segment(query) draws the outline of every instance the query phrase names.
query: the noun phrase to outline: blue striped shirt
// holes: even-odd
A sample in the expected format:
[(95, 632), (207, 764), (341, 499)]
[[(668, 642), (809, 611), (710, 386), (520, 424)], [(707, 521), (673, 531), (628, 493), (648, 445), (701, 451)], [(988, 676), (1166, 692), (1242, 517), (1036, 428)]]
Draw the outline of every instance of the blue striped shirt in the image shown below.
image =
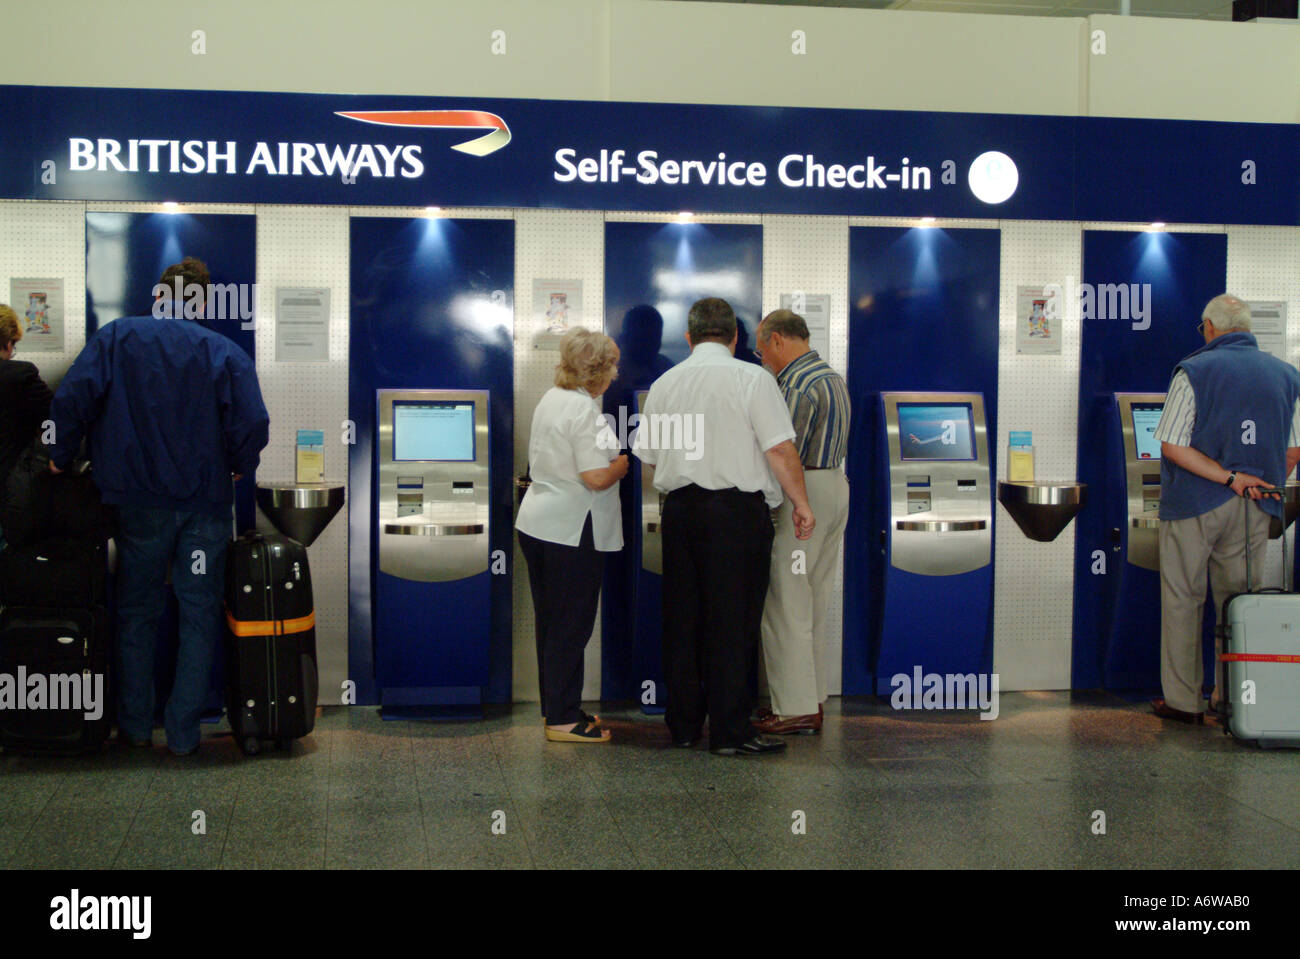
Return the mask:
[(804, 468), (817, 469), (838, 468), (845, 460), (850, 420), (850, 403), (846, 383), (840, 375), (821, 359), (816, 350), (810, 350), (788, 364), (777, 376), (777, 382), (789, 409), (796, 434), (794, 442)]

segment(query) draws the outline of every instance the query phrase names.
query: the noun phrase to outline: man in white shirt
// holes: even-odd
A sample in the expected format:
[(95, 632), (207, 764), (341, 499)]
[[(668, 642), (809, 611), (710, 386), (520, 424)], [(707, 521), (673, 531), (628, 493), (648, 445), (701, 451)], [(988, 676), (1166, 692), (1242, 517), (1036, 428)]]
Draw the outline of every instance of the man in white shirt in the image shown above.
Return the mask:
[(784, 749), (785, 742), (758, 734), (750, 722), (752, 699), (750, 678), (757, 653), (774, 531), (770, 511), (782, 503), (782, 490), (793, 504), (792, 520), (799, 539), (809, 538), (814, 527), (790, 415), (773, 377), (764, 368), (734, 358), (737, 330), (734, 311), (723, 299), (705, 298), (691, 306), (686, 336), (692, 356), (658, 378), (649, 390), (632, 450), (655, 469), (655, 487), (666, 495), (663, 510), (663, 651), (667, 693), (666, 720), (676, 745), (688, 749), (700, 739), (706, 714), (709, 718), (711, 751), (720, 755), (756, 755)]

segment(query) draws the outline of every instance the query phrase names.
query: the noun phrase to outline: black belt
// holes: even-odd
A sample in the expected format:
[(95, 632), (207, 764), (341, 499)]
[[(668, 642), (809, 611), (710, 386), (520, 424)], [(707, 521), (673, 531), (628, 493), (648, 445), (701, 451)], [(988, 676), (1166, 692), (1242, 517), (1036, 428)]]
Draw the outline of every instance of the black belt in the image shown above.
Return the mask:
[(755, 497), (764, 497), (763, 491), (742, 491), (735, 487), (730, 487), (716, 490), (703, 487), (693, 484), (688, 484), (669, 492), (667, 495), (672, 496), (675, 492), (694, 496), (705, 495), (721, 495)]
[(805, 471), (814, 471), (837, 470), (841, 467), (839, 465), (831, 466), (808, 466), (806, 465), (803, 467)]

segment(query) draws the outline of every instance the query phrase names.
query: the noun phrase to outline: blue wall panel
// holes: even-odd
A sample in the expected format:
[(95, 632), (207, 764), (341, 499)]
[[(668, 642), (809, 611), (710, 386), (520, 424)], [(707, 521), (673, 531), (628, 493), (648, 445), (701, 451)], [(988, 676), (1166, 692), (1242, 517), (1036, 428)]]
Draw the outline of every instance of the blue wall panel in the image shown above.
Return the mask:
[[(691, 352), (685, 338), (688, 309), (698, 299), (715, 295), (731, 303), (740, 325), (736, 356), (753, 362), (753, 333), (762, 311), (762, 228), (757, 225), (610, 222), (605, 229), (605, 330), (620, 346), (619, 376), (604, 396), (603, 409), (618, 420), (622, 408), (628, 418), (636, 411), (635, 394)], [(633, 458), (632, 468), (620, 485), (625, 550), (609, 556), (603, 587), (601, 644), (602, 656), (602, 699), (611, 701), (640, 698), (643, 681), (654, 680), (661, 689), (662, 670), (657, 604), (637, 594), (654, 589), (656, 577), (640, 570), (639, 462)]]
[[(242, 284), (240, 304), (246, 304), (255, 315), (257, 297), (251, 293), (256, 280), (256, 217), (242, 214), (190, 214), (91, 212), (86, 213), (86, 335), (88, 339), (99, 327), (123, 316), (151, 315), (154, 302), (153, 290), (165, 268), (191, 255), (207, 264), (213, 284)], [(168, 588), (156, 658), (157, 715), (160, 722), (173, 679), (178, 648), (178, 611), (174, 593)], [(255, 360), (255, 334), (251, 322), (237, 316), (192, 320), (226, 335)], [(235, 522), (239, 532), (255, 526), (255, 476), (246, 476), (236, 485)], [(219, 718), (224, 708), (224, 649), (218, 648), (205, 719)]]
[[(874, 694), (886, 581), (885, 534), (881, 518), (888, 509), (888, 490), (881, 485), (886, 455), (878, 426), (881, 420), (879, 393), (890, 391), (971, 391), (984, 393), (991, 473), (996, 476), (997, 399), (1000, 232), (992, 229), (850, 228), (849, 267), (849, 360), (848, 385), (854, 411), (846, 469), (850, 482), (850, 515), (845, 541), (845, 598), (843, 640), (843, 692), (847, 695)], [(986, 670), (991, 662), (991, 647), (980, 656)], [(949, 617), (958, 612), (945, 604)]]
[[(349, 676), (357, 683), (358, 703), (378, 702), (371, 596), (376, 574), (372, 492), (375, 488), (376, 389), (486, 389), (490, 391), (491, 467), (490, 551), (513, 557), (513, 347), (514, 223), (510, 220), (414, 218), (353, 218), (350, 223), (351, 286), (349, 416), (356, 425), (356, 440), (349, 455)], [(490, 575), (488, 668), (481, 701), (499, 703), (510, 701), (512, 656), (510, 575)], [(480, 629), (483, 612), (448, 603), (426, 611), (431, 641), (455, 644), (459, 632)], [(460, 673), (448, 676), (445, 686), (465, 686)], [(412, 685), (427, 683), (429, 676), (412, 676)]]
[[(1078, 478), (1089, 485), (1089, 505), (1077, 516), (1072, 687), (1082, 689), (1159, 690), (1159, 574), (1122, 562), (1121, 536), (1127, 521), (1126, 490), (1114, 392), (1165, 392), (1176, 362), (1204, 344), (1195, 329), (1205, 304), (1226, 287), (1226, 235), (1189, 233), (1085, 231), (1083, 241), (1083, 282), (1095, 288), (1107, 284), (1149, 284), (1149, 299), (1142, 293), (1144, 317), (1108, 317), (1095, 296), (1091, 315), (1082, 317), (1078, 443)], [(1107, 556), (1106, 575), (1093, 574), (1097, 549)], [(1207, 628), (1207, 677), (1212, 675), (1212, 626)], [(1207, 602), (1207, 622), (1213, 623), (1213, 606)]]

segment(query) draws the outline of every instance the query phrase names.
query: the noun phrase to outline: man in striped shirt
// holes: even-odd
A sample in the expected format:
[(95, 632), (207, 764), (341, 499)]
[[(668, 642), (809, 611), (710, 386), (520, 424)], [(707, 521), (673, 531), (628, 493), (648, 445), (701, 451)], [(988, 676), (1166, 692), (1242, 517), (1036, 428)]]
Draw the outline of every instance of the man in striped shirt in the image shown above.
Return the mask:
[(827, 696), (825, 627), (848, 514), (849, 490), (842, 466), (847, 451), (850, 405), (845, 381), (810, 346), (806, 320), (790, 310), (777, 310), (767, 315), (756, 330), (757, 355), (774, 374), (789, 409), (796, 434), (794, 442), (804, 468), (808, 500), (819, 522), (810, 539), (796, 540), (788, 500), (779, 508), (776, 537), (772, 546), (770, 579), (762, 623), (763, 658), (772, 700), (771, 710), (761, 710), (757, 727), (770, 734), (818, 733), (822, 725), (822, 704)]

